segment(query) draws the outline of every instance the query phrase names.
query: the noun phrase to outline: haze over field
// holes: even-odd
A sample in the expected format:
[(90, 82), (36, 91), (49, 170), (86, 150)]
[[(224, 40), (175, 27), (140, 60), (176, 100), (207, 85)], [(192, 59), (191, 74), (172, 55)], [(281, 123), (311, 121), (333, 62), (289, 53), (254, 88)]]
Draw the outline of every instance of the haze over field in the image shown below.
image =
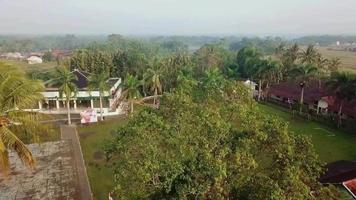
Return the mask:
[(300, 0), (296, 1), (274, 0), (265, 1), (255, 0), (246, 1), (242, 0), (147, 0), (108, 0), (96, 1), (78, 0), (74, 1), (68, 0), (57, 1), (53, 0), (0, 0), (0, 34), (56, 34), (63, 33), (86, 34), (105, 34), (114, 33), (139, 35), (144, 34), (171, 35), (190, 35), (194, 34), (215, 35), (225, 34), (266, 35), (274, 34), (280, 35), (329, 34), (356, 34), (356, 20), (356, 15), (354, 11), (356, 7), (356, 1), (352, 0), (337, 1), (333, 0)]

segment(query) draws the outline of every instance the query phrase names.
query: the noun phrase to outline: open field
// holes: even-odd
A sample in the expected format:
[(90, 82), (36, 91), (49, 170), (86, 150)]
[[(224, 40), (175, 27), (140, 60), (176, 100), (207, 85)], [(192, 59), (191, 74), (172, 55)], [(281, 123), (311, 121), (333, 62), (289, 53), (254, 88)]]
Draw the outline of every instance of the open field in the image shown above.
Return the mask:
[(356, 73), (356, 52), (344, 51), (329, 50), (327, 47), (318, 47), (318, 49), (322, 55), (329, 59), (332, 58), (337, 57), (341, 59), (342, 65), (342, 70), (348, 71)]
[(351, 135), (328, 127), (319, 123), (310, 121), (297, 117), (293, 117), (286, 109), (278, 107), (271, 105), (259, 105), (260, 109), (264, 112), (284, 119), (288, 121), (290, 130), (291, 131), (296, 134), (301, 134), (310, 136), (316, 151), (322, 161), (327, 162), (331, 162), (339, 160), (356, 160), (356, 135)]
[(91, 186), (91, 189), (94, 195), (94, 200), (107, 200), (107, 196), (110, 191), (114, 186), (113, 181), (113, 173), (111, 169), (107, 166), (103, 149), (104, 141), (113, 139), (113, 132), (121, 125), (125, 123), (125, 119), (119, 118), (91, 125), (79, 127), (78, 130), (79, 135), (83, 152), (88, 175)]
[(57, 65), (57, 63), (55, 62), (44, 63), (38, 64), (33, 64), (31, 65), (24, 61), (5, 60), (1, 60), (0, 58), (0, 62), (2, 62), (10, 64), (24, 70), (28, 72), (33, 70), (37, 70), (42, 71), (50, 70), (54, 69)]

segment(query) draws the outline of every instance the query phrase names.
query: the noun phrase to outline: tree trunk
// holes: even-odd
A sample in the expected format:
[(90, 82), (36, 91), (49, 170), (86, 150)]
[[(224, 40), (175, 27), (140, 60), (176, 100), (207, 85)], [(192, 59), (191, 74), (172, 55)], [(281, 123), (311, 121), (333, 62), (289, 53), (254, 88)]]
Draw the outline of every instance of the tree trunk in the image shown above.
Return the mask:
[(343, 104), (343, 100), (341, 100), (341, 101), (338, 114), (338, 119), (339, 117), (338, 122), (338, 128), (340, 128), (342, 124), (342, 114)]
[(155, 88), (154, 95), (154, 100), (153, 104), (156, 105), (157, 94), (158, 92), (157, 93), (157, 88)]
[(134, 109), (134, 102), (132, 101), (130, 102), (131, 106), (130, 104), (131, 109), (130, 113), (133, 113)]
[(101, 121), (103, 121), (104, 120), (103, 115), (103, 105), (102, 98), (102, 94), (101, 91), (99, 95), (100, 107), (100, 111)]
[(71, 125), (71, 121), (70, 106), (70, 99), (68, 99), (67, 102), (67, 109), (68, 121), (68, 125)]
[(262, 81), (260, 78), (259, 82), (259, 86), (258, 95), (258, 100), (259, 102), (261, 98), (262, 88)]
[(303, 86), (301, 90), (300, 105), (300, 115), (302, 112), (304, 101), (304, 88)]

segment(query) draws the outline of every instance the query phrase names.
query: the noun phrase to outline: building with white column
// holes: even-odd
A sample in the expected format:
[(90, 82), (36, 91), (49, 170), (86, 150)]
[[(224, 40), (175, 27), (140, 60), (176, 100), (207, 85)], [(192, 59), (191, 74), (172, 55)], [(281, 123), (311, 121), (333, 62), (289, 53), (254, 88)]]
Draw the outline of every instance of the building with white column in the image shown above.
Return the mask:
[[(88, 86), (88, 74), (79, 70), (75, 70), (72, 72), (78, 79), (72, 82), (77, 86), (78, 90), (76, 94), (74, 94), (70, 102), (71, 113), (79, 113), (84, 110), (89, 108), (97, 110), (99, 113), (100, 107), (99, 102), (99, 98), (100, 94), (99, 91), (89, 91)], [(60, 98), (58, 86), (52, 86), (46, 85), (46, 89), (42, 93), (45, 99), (40, 102), (36, 110), (43, 113), (54, 114), (61, 114), (67, 112), (66, 105), (64, 97)], [(121, 82), (121, 78), (111, 78), (106, 81), (110, 87), (110, 89), (102, 94), (103, 100), (103, 107), (104, 115), (113, 115), (121, 113), (120, 106), (112, 106), (113, 102), (121, 97), (121, 90), (122, 90), (120, 86)]]

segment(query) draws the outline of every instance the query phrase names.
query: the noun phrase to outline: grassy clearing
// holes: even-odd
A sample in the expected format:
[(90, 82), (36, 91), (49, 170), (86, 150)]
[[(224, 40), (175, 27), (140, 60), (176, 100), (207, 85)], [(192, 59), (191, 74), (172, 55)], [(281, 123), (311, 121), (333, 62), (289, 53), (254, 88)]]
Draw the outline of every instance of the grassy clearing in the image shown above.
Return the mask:
[(39, 64), (33, 64), (31, 65), (24, 61), (20, 61), (6, 60), (0, 60), (2, 62), (10, 64), (26, 71), (27, 72), (29, 72), (35, 70), (41, 70), (46, 71), (54, 69), (57, 65), (56, 62), (43, 63)]
[(113, 180), (113, 171), (107, 166), (104, 153), (102, 149), (105, 141), (113, 139), (113, 132), (120, 126), (125, 123), (125, 119), (119, 118), (120, 119), (110, 120), (96, 124), (85, 126), (79, 127), (78, 131), (80, 138), (81, 145), (89, 179), (94, 197), (94, 199), (99, 200), (106, 200), (107, 196), (110, 191), (114, 187)]
[(322, 161), (327, 162), (331, 162), (339, 160), (356, 160), (356, 135), (348, 134), (328, 127), (319, 123), (306, 120), (298, 117), (294, 117), (285, 109), (276, 106), (270, 105), (259, 105), (260, 109), (264, 112), (273, 115), (277, 116), (289, 122), (289, 126), (291, 131), (296, 134), (301, 134), (310, 136), (316, 151)]
[(356, 52), (344, 51), (329, 50), (327, 47), (318, 47), (319, 50), (322, 55), (329, 59), (336, 57), (340, 58), (340, 59), (342, 63), (342, 70), (353, 72), (355, 72), (356, 74)]

